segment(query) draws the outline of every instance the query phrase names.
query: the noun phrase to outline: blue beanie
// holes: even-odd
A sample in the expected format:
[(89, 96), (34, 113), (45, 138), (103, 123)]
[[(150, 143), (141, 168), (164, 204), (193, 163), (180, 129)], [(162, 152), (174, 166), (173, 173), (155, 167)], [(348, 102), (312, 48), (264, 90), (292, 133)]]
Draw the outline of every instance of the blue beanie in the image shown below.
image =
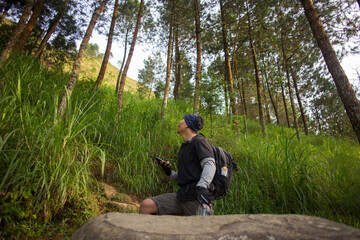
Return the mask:
[(196, 133), (203, 128), (203, 120), (201, 116), (194, 114), (188, 114), (184, 116), (184, 119), (187, 125), (192, 131)]

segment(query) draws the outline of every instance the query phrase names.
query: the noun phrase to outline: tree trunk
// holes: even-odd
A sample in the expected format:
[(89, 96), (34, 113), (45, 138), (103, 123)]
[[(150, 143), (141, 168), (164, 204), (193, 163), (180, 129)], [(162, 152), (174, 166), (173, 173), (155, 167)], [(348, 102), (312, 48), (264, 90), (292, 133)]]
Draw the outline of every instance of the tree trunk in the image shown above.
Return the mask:
[(277, 108), (271, 92), (270, 89), (267, 73), (267, 67), (265, 63), (265, 61), (263, 58), (264, 70), (264, 74), (267, 88), (270, 100), (273, 107), (277, 123), (277, 125), (280, 125), (279, 117)]
[(244, 114), (244, 124), (245, 136), (246, 136), (248, 131), (247, 128), (247, 107), (246, 103), (245, 88), (243, 78), (241, 78), (241, 82), (242, 94), (242, 103)]
[(194, 97), (194, 111), (193, 109), (194, 114), (198, 114), (200, 105), (199, 103), (200, 85), (202, 68), (201, 59), (201, 38), (200, 33), (201, 35), (200, 24), (200, 10), (199, 1), (197, 0), (193, 0), (195, 13), (195, 24), (196, 36), (197, 56), (197, 62), (196, 67)]
[(81, 66), (82, 60), (84, 55), (90, 38), (98, 18), (101, 13), (104, 9), (106, 4), (107, 4), (108, 0), (103, 0), (100, 4), (95, 10), (93, 14), (90, 22), (86, 31), (83, 39), (79, 49), (78, 55), (73, 65), (73, 68), (71, 73), (70, 78), (66, 87), (66, 90), (62, 96), (58, 108), (58, 114), (61, 115), (66, 112), (66, 105), (67, 97), (70, 98), (76, 82)]
[(1, 55), (0, 60), (0, 62), (5, 62), (9, 57), (15, 46), (17, 40), (21, 34), (26, 25), (26, 22), (31, 12), (32, 7), (34, 3), (34, 0), (27, 0), (21, 17), (14, 30), (13, 31), (11, 36), (4, 48)]
[(227, 81), (229, 97), (230, 99), (231, 110), (232, 114), (237, 115), (238, 115), (237, 107), (236, 106), (234, 90), (233, 83), (233, 78), (230, 60), (228, 43), (227, 38), (227, 28), (225, 20), (225, 16), (223, 6), (223, 2), (224, 1), (220, 0), (220, 8), (221, 14), (222, 30), (223, 44), (225, 59), (225, 81)]
[(350, 84), (348, 79), (333, 49), (329, 39), (316, 12), (311, 0), (300, 0), (304, 8), (306, 16), (308, 20), (318, 45), (322, 53), (329, 71), (331, 74), (335, 83), (336, 87), (344, 106), (353, 128), (357, 136), (359, 142), (360, 144), (360, 103), (356, 96), (356, 95)]
[[(286, 67), (286, 71), (288, 88), (290, 101), (293, 115), (294, 123), (294, 125), (296, 132), (298, 140), (300, 141), (300, 135), (298, 127), (297, 117), (296, 114), (296, 110), (293, 98), (291, 86), (290, 77), (288, 71), (288, 67)], [(286, 62), (285, 65), (287, 64)]]
[(119, 90), (119, 85), (121, 76), (123, 71), (123, 67), (125, 62), (127, 50), (127, 42), (129, 29), (126, 30), (125, 38), (125, 42), (124, 51), (123, 60), (120, 68), (119, 71), (117, 79), (116, 88), (115, 90), (116, 96)]
[[(224, 87), (223, 88), (224, 94), (224, 99), (226, 115), (228, 117), (230, 116), (229, 112), (229, 108), (228, 91), (227, 82), (224, 77), (221, 81), (220, 79), (220, 86)], [(219, 75), (225, 76), (224, 75), (224, 73), (221, 68), (219, 71)]]
[(287, 57), (285, 51), (283, 35), (282, 31), (281, 33), (281, 44), (282, 52), (284, 63), (286, 74), (287, 81), (288, 85), (289, 96), (292, 109), (293, 116), (294, 120), (294, 125), (297, 135), (298, 140), (300, 141), (300, 135), (298, 127), (296, 112), (295, 105), (293, 99), (292, 91), (291, 86), (289, 70), (289, 66)]
[(134, 50), (137, 38), (138, 31), (140, 26), (141, 19), (143, 10), (144, 0), (141, 0), (140, 7), (137, 20), (135, 29), (132, 42), (125, 66), (121, 76), (120, 87), (118, 94), (117, 109), (117, 120), (120, 121), (121, 115), (121, 108), (123, 99), (123, 95), (127, 73), (131, 60)]
[(308, 129), (306, 117), (302, 104), (302, 103), (299, 90), (298, 91), (297, 81), (297, 77), (290, 65), (290, 69), (294, 85), (295, 91), (295, 92), (299, 106), (302, 119), (304, 127), (305, 134), (308, 135)]
[(225, 104), (226, 112), (226, 116), (229, 117), (230, 115), (228, 100), (228, 89), (227, 82), (224, 78), (224, 90)]
[(233, 56), (232, 59), (233, 64), (233, 68), (235, 71), (235, 78), (234, 78), (236, 81), (236, 87), (238, 91), (238, 100), (237, 102), (238, 112), (240, 115), (245, 113), (244, 112), (242, 109), (242, 95), (238, 73), (237, 61), (235, 56)]
[(213, 111), (211, 111), (210, 114), (210, 124), (211, 122), (210, 127), (210, 138), (213, 139)]
[(249, 30), (250, 46), (251, 50), (250, 48), (253, 58), (253, 62), (254, 66), (256, 83), (257, 89), (258, 104), (259, 110), (259, 114), (260, 122), (264, 136), (267, 136), (267, 132), (265, 122), (263, 111), (262, 103), (261, 88), (260, 79), (257, 61), (255, 47), (253, 43), (252, 35), (251, 30), (250, 15), (249, 17)]
[[(268, 123), (271, 123), (270, 113), (268, 103), (266, 96), (266, 91), (264, 90), (263, 92), (262, 90), (264, 102), (265, 107), (266, 119), (267, 124)], [(264, 82), (262, 78), (262, 87), (265, 88)]]
[(45, 0), (38, 0), (35, 5), (33, 11), (33, 15), (32, 13), (31, 17), (23, 31), (19, 39), (16, 44), (15, 49), (20, 52), (23, 50), (26, 44), (27, 43), (31, 33), (35, 26), (43, 8)]
[(313, 112), (317, 123), (318, 123), (318, 129), (321, 135), (322, 131), (322, 127), (321, 118), (317, 107), (315, 104)]
[(177, 23), (175, 30), (175, 84), (173, 93), (174, 97), (175, 101), (176, 100), (180, 99), (181, 83), (181, 70), (182, 66), (181, 65), (181, 58), (179, 46), (179, 34), (178, 25)]
[[(43, 34), (38, 32), (32, 36), (37, 38), (36, 39), (34, 42), (37, 43), (43, 38)], [(35, 45), (30, 47), (29, 47), (26, 52), (27, 52), (27, 56), (30, 56), (36, 47)]]
[(67, 6), (70, 1), (71, 0), (65, 0), (64, 6), (61, 8), (55, 17), (50, 25), (48, 30), (45, 36), (39, 46), (35, 54), (36, 57), (40, 57), (50, 37), (55, 30), (59, 23)]
[(165, 86), (163, 102), (161, 118), (163, 120), (165, 116), (166, 112), (167, 105), (170, 87), (171, 66), (172, 47), (173, 33), (174, 15), (175, 1), (173, 0), (172, 3), (172, 7), (170, 19), (169, 29), (168, 46), (167, 65), (166, 78), (166, 82)]
[(265, 90), (262, 91), (262, 95), (265, 111), (265, 116), (263, 117), (267, 117), (264, 119), (266, 119), (266, 123), (271, 123), (270, 113), (268, 100), (267, 100), (265, 88), (264, 79), (265, 78), (264, 75), (266, 75), (266, 70), (264, 66), (264, 70), (261, 75), (262, 79), (261, 77), (261, 88)]
[(149, 89), (148, 100), (150, 100), (153, 87), (153, 81), (152, 81)]
[(290, 124), (288, 112), (286, 100), (285, 91), (283, 84), (283, 81), (281, 75), (280, 63), (278, 63), (278, 67), (279, 77), (282, 93), (282, 97), (283, 101), (285, 114), (287, 122), (288, 127), (290, 127)]
[(99, 74), (94, 86), (94, 91), (97, 91), (100, 87), (102, 83), (105, 73), (109, 59), (111, 50), (113, 37), (114, 33), (115, 22), (117, 17), (118, 4), (119, 0), (115, 0), (114, 9), (111, 23), (109, 31), (109, 33), (106, 50), (99, 73)]

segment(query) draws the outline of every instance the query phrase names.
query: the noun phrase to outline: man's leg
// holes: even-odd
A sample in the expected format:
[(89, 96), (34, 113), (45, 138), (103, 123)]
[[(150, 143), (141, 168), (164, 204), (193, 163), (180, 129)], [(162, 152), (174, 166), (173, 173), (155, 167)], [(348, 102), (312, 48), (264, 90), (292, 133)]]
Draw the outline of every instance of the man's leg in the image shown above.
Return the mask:
[(180, 205), (178, 200), (176, 198), (176, 193), (166, 193), (157, 196), (146, 199), (141, 203), (139, 213), (142, 214), (149, 214), (168, 215), (184, 215), (184, 213)]
[(197, 200), (194, 200), (190, 201), (179, 201), (179, 203), (183, 211), (186, 216), (196, 215), (196, 211), (199, 205), (199, 201)]
[(140, 205), (139, 213), (142, 214), (156, 214), (158, 212), (158, 208), (157, 205), (152, 199), (148, 198), (144, 200), (143, 200)]

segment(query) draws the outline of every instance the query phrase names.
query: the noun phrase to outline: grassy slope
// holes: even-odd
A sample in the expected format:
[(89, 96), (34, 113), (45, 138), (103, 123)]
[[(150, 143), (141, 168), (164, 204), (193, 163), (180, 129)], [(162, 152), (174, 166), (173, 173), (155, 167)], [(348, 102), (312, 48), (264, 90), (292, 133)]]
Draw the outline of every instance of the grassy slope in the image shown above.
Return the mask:
[[(79, 79), (84, 79), (92, 81), (96, 81), (102, 62), (103, 58), (94, 58), (85, 56), (82, 63), (81, 68), (79, 75)], [(106, 85), (115, 87), (116, 85), (119, 69), (113, 65), (109, 62), (107, 66), (105, 75), (103, 80), (103, 84)], [(127, 76), (126, 78), (125, 87), (124, 91), (135, 92), (137, 91), (137, 81)], [(10, 20), (6, 18), (0, 23), (1, 26), (3, 24), (10, 25), (14, 23)], [(64, 72), (70, 72), (72, 68), (72, 65), (68, 65), (64, 67)]]
[[(79, 75), (79, 79), (84, 79), (89, 80), (95, 82), (97, 78), (102, 62), (102, 58), (94, 58), (85, 56), (82, 63), (81, 68)], [(115, 87), (119, 71), (119, 69), (114, 66), (109, 62), (107, 66), (105, 75), (103, 80), (103, 84), (109, 86)], [(124, 91), (135, 92), (137, 91), (137, 84), (138, 82), (127, 76), (126, 78), (125, 87)], [(71, 68), (67, 65), (64, 70), (67, 71), (71, 71)]]

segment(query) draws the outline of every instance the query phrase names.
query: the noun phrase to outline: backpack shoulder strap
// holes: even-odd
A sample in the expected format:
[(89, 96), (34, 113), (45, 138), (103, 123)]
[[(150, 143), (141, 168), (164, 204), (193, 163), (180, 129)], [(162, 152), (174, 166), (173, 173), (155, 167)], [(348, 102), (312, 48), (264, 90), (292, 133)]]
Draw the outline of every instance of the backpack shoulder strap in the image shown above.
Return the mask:
[[(219, 154), (220, 159), (227, 159), (227, 155), (226, 157), (225, 152), (221, 147), (215, 146), (215, 148)], [(228, 165), (227, 161), (223, 161), (223, 166), (228, 167)]]
[(204, 137), (205, 138), (207, 137), (203, 134), (201, 133), (197, 133), (200, 135)]

